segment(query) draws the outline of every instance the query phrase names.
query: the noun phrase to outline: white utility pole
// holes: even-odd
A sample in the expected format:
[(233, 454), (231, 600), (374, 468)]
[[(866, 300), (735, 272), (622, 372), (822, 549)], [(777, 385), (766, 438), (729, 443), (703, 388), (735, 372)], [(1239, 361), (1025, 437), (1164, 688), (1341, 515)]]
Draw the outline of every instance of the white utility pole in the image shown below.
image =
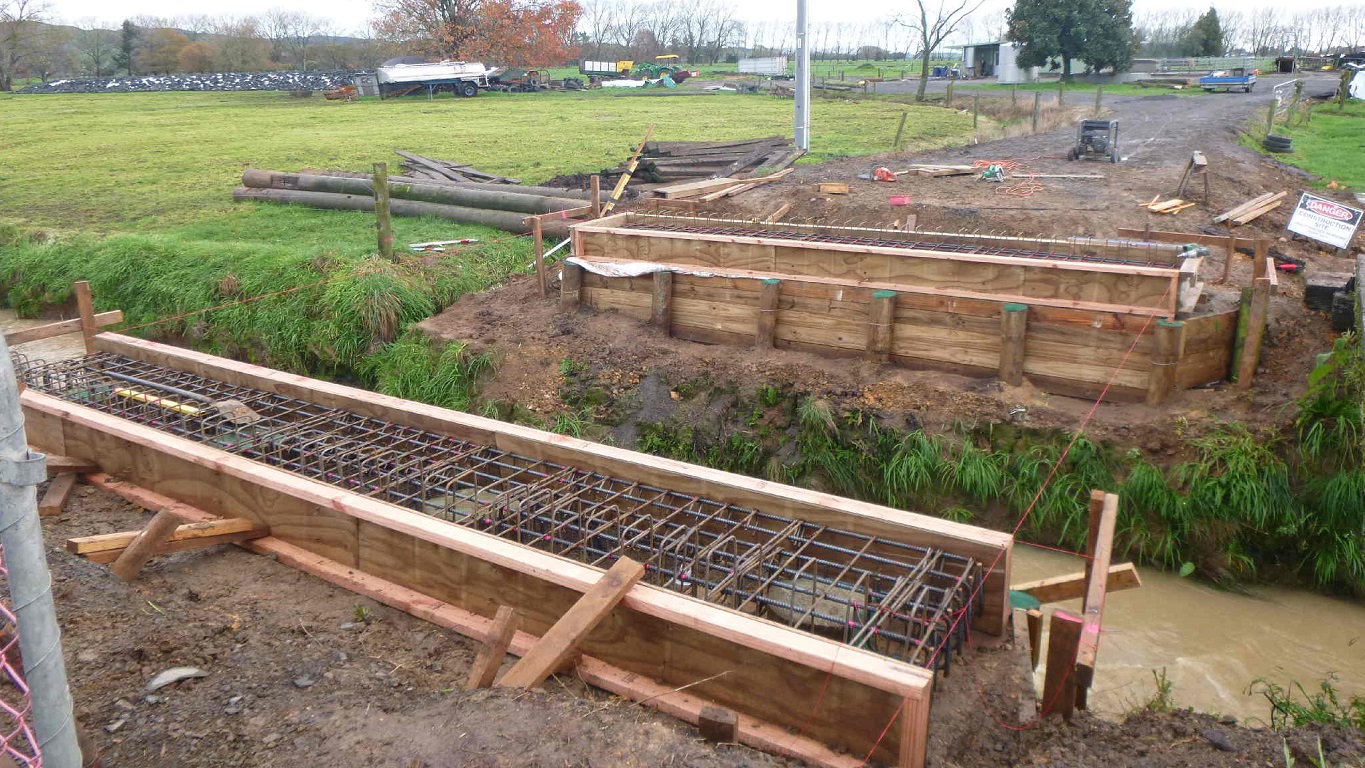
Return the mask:
[(811, 59), (808, 30), (807, 0), (797, 0), (797, 15), (796, 32), (797, 50), (795, 98), (794, 133), (795, 143), (798, 148), (809, 151), (810, 147), (810, 109), (811, 87), (810, 65)]

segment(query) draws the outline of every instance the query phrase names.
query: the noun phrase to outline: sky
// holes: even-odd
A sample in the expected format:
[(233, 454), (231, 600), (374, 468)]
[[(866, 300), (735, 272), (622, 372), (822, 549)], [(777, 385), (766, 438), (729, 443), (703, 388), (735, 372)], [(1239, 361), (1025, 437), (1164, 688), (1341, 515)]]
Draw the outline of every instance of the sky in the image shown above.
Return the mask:
[[(76, 23), (91, 19), (101, 22), (100, 26), (112, 28), (125, 18), (139, 15), (171, 17), (189, 14), (217, 15), (228, 14), (237, 16), (259, 14), (276, 7), (332, 18), (342, 32), (359, 33), (373, 15), (371, 0), (197, 0), (189, 4), (182, 0), (48, 0), (52, 16), (67, 23)], [(795, 19), (795, 0), (736, 0), (741, 7), (741, 17), (748, 19)], [(812, 22), (829, 21), (850, 21), (848, 4), (839, 0), (808, 0)], [(869, 19), (889, 16), (913, 6), (908, 0), (859, 0), (857, 17)], [(1134, 0), (1134, 13), (1188, 8), (1192, 0)], [(1285, 6), (1282, 0), (1220, 0), (1216, 6), (1246, 10), (1267, 5)], [(1297, 0), (1292, 5), (1293, 11), (1306, 11), (1321, 7), (1349, 4), (1360, 0)], [(1010, 5), (1009, 0), (987, 0), (983, 11), (998, 10)], [(1204, 0), (1193, 0), (1193, 5), (1204, 6)]]

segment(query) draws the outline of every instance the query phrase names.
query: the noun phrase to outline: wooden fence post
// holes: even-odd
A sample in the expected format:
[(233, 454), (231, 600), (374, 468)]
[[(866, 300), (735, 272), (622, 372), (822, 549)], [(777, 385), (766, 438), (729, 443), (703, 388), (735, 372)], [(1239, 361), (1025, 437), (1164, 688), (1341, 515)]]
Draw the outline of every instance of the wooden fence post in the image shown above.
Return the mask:
[(1278, 95), (1271, 100), (1269, 110), (1266, 129), (1266, 134), (1268, 135), (1273, 133), (1275, 117), (1278, 110), (1279, 102)]
[(1017, 386), (1023, 383), (1023, 362), (1028, 310), (1028, 306), (1020, 303), (1007, 303), (1002, 306), (1001, 323), (1001, 345), (999, 359), (999, 379), (1012, 386)]
[(1011, 106), (1013, 107), (1017, 106), (1017, 98), (1018, 94), (1017, 83), (1012, 83), (1010, 87), (1011, 93)]
[(1184, 330), (1184, 322), (1161, 319), (1155, 325), (1152, 364), (1146, 398), (1147, 404), (1157, 404), (1163, 402), (1168, 396), (1175, 384), (1181, 344)]
[(974, 94), (973, 101), (973, 127), (975, 130), (978, 126), (980, 107), (980, 92)]
[(1058, 84), (1057, 103), (1059, 107), (1064, 106), (1065, 86), (1065, 81), (1059, 78)]
[(1255, 278), (1251, 288), (1244, 334), (1240, 340), (1240, 352), (1236, 374), (1236, 382), (1239, 389), (1249, 389), (1254, 378), (1267, 321), (1271, 287), (1269, 278)]
[(870, 361), (885, 363), (889, 361), (896, 294), (894, 290), (878, 290), (873, 294), (869, 309), (869, 313), (866, 358)]
[(954, 81), (950, 80), (947, 85), (945, 102), (945, 106), (951, 108), (954, 94)]
[(581, 302), (581, 289), (584, 269), (581, 265), (566, 261), (562, 266), (563, 274), (561, 286), (560, 307), (561, 311), (572, 311), (577, 309)]
[(908, 117), (908, 111), (902, 112), (902, 114), (893, 144), (892, 151), (899, 151), (900, 149), (904, 130)]
[(543, 224), (539, 216), (531, 216), (534, 254), (539, 293), (542, 298), (547, 296), (547, 278), (544, 254)]
[(1094, 113), (1097, 118), (1101, 113), (1102, 107), (1103, 85), (1097, 85), (1094, 108)]
[(768, 278), (762, 280), (760, 284), (759, 303), (759, 311), (756, 341), (758, 347), (770, 349), (774, 347), (776, 318), (781, 280), (776, 278)]
[(1035, 92), (1032, 116), (1032, 133), (1036, 134), (1039, 132), (1041, 105), (1041, 92)]
[(1044, 683), (1042, 716), (1060, 714), (1064, 720), (1070, 721), (1075, 705), (1075, 665), (1083, 624), (1083, 620), (1059, 610), (1053, 613), (1050, 625)]
[(671, 335), (671, 310), (673, 287), (673, 273), (666, 269), (653, 273), (653, 291), (652, 295), (651, 324), (665, 335)]
[(390, 209), (390, 193), (388, 183), (387, 163), (375, 163), (373, 167), (373, 181), (378, 249), (381, 256), (392, 261), (396, 261), (393, 254), (393, 233)]
[(78, 281), (73, 284), (73, 291), (75, 295), (81, 324), (81, 330), (85, 347), (87, 353), (94, 353), (94, 338), (98, 331), (93, 304), (93, 300), (88, 281)]

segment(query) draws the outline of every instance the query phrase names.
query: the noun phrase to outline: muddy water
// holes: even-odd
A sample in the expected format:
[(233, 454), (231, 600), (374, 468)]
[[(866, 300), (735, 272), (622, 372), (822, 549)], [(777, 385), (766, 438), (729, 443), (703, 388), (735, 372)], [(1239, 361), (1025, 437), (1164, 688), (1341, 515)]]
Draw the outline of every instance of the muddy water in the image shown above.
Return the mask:
[[(1233, 716), (1254, 724), (1268, 720), (1269, 707), (1263, 697), (1246, 692), (1250, 682), (1262, 676), (1283, 684), (1296, 679), (1308, 688), (1334, 671), (1340, 678), (1338, 690), (1365, 696), (1365, 605), (1294, 590), (1259, 587), (1244, 595), (1220, 591), (1199, 582), (1148, 569), (1141, 569), (1143, 588), (1110, 594), (1106, 601), (1103, 631), (1091, 703), (1096, 712), (1115, 716), (1150, 699), (1155, 692), (1152, 670), (1166, 669), (1175, 705)], [(1084, 563), (1075, 557), (1021, 545), (1015, 548), (1014, 581), (1019, 582), (1080, 571)], [(1057, 604), (1079, 614), (1079, 601)], [(1041, 664), (1036, 681), (1041, 690)]]

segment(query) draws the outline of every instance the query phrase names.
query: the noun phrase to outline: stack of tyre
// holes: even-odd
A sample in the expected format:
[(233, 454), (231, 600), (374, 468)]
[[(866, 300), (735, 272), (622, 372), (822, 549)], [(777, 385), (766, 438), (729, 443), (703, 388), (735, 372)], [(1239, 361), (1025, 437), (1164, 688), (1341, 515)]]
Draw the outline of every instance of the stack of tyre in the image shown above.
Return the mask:
[(1268, 151), (1272, 153), (1289, 153), (1293, 152), (1292, 138), (1284, 136), (1272, 134), (1267, 134), (1263, 140), (1263, 147)]

